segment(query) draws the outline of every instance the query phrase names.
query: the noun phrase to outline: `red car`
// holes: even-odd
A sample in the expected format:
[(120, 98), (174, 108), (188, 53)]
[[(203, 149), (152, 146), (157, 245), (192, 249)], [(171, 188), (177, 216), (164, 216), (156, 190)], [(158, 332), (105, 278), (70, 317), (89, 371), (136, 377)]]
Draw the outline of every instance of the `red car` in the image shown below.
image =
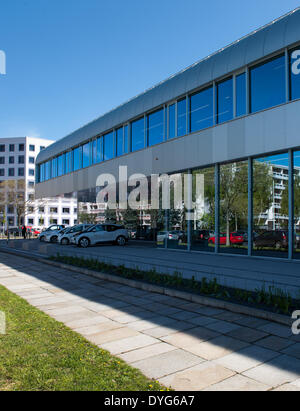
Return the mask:
[(40, 230), (38, 229), (37, 229), (30, 227), (26, 227), (27, 229), (27, 233), (31, 233), (33, 235), (38, 235), (40, 234)]
[[(237, 233), (230, 233), (230, 243), (233, 244), (240, 244), (240, 245), (244, 243), (244, 239), (243, 236)], [(227, 236), (226, 233), (220, 233), (219, 242), (220, 245), (226, 245)], [(209, 239), (209, 243), (214, 244), (215, 244), (215, 237), (212, 237)]]

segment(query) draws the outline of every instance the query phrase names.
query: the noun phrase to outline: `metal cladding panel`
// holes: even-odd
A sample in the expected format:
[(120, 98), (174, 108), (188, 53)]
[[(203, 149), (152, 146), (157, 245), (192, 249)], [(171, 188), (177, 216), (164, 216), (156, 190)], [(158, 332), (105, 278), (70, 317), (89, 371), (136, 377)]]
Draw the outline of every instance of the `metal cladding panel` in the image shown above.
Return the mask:
[(176, 75), (159, 84), (151, 89), (93, 121), (42, 151), (37, 158), (37, 164), (45, 161), (54, 156), (91, 138), (143, 114), (147, 111), (154, 109), (185, 94), (203, 86), (210, 82), (267, 56), (300, 40), (300, 7), (298, 9), (245, 37), (204, 59)]

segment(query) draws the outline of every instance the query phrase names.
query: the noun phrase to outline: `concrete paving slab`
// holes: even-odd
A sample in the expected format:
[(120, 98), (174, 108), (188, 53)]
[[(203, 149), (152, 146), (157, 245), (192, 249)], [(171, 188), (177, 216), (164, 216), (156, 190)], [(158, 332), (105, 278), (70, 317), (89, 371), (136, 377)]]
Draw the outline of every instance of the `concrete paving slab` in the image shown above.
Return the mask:
[(226, 356), (216, 360), (216, 364), (217, 363), (221, 365), (238, 373), (242, 373), (263, 363), (265, 363), (280, 355), (278, 352), (272, 351), (261, 347), (255, 346), (250, 346), (239, 351)]
[(132, 363), (150, 358), (160, 355), (177, 349), (177, 348), (173, 346), (166, 343), (159, 343), (150, 346), (139, 349), (123, 354), (119, 355), (120, 358), (128, 363)]
[(235, 375), (233, 371), (227, 369), (217, 364), (209, 362), (206, 362), (177, 373), (168, 376), (164, 378), (159, 378), (159, 381), (166, 386), (171, 387), (177, 391), (199, 391), (214, 385), (222, 381), (226, 380)]
[(229, 336), (233, 338), (237, 338), (238, 339), (246, 342), (253, 343), (269, 335), (265, 332), (261, 331), (252, 329), (247, 327), (239, 327), (239, 328), (228, 333), (226, 334)]
[(242, 375), (236, 375), (229, 378), (219, 383), (215, 384), (204, 390), (204, 391), (231, 392), (235, 392), (240, 391), (244, 392), (251, 391), (255, 392), (258, 391), (268, 391), (272, 388), (265, 384), (260, 383)]
[(159, 340), (146, 335), (140, 334), (140, 335), (133, 337), (109, 343), (103, 344), (101, 346), (102, 348), (111, 352), (111, 354), (112, 354), (116, 355), (121, 354), (141, 348), (155, 344), (159, 343), (160, 341)]
[(158, 379), (170, 374), (177, 372), (201, 363), (203, 360), (196, 356), (183, 350), (178, 349), (180, 350), (176, 350), (156, 356), (140, 361), (134, 362), (132, 365), (140, 370), (147, 376), (150, 378)]

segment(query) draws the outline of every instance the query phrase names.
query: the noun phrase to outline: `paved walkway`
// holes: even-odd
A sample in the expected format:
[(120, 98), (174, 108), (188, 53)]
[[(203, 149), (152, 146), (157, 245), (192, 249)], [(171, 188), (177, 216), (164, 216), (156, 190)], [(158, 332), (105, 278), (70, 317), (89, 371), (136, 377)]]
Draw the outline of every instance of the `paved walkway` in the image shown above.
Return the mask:
[(119, 357), (142, 371), (145, 375), (177, 390), (261, 390), (300, 391), (300, 338), (292, 336), (289, 328), (262, 320), (190, 303), (179, 299), (147, 292), (105, 281), (101, 281), (67, 270), (59, 269), (51, 266), (0, 252), (0, 284), (28, 301), (32, 305), (81, 334), (91, 342)]

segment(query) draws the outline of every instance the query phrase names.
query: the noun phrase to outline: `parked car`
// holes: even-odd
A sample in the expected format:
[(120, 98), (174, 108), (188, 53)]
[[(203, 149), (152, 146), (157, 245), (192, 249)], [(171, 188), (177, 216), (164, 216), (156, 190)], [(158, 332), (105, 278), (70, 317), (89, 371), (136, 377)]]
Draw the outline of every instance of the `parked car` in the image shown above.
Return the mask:
[(81, 225), (76, 225), (72, 227), (70, 227), (62, 231), (58, 234), (57, 242), (62, 245), (68, 245), (76, 242), (73, 239), (76, 234), (79, 234), (94, 226), (91, 224), (79, 224)]
[(299, 232), (295, 234), (295, 240), (296, 248), (299, 249), (300, 247), (300, 234)]
[(255, 248), (265, 247), (276, 248), (274, 249), (288, 248), (288, 232), (283, 230), (278, 230), (276, 231), (266, 231), (264, 232), (260, 235), (255, 238), (253, 244)]
[[(230, 233), (230, 242), (231, 244), (235, 244), (242, 245), (244, 242), (244, 237), (238, 233), (236, 232), (232, 233)], [(227, 234), (225, 233), (220, 233), (219, 242), (220, 245), (226, 245), (227, 241)], [(210, 244), (214, 244), (216, 243), (216, 239), (214, 235), (213, 237), (210, 237), (208, 241)]]
[(178, 241), (180, 237), (179, 236), (178, 232), (174, 231), (159, 231), (157, 235), (157, 242), (162, 242), (166, 239), (171, 240), (176, 240)]
[(77, 246), (81, 247), (86, 248), (93, 245), (104, 243), (109, 243), (116, 244), (120, 246), (124, 246), (129, 240), (129, 235), (127, 231), (124, 226), (113, 224), (102, 224), (100, 225), (95, 225), (85, 231), (74, 236), (75, 240)]
[(41, 232), (40, 230), (32, 227), (26, 227), (27, 229), (27, 235), (30, 234), (28, 235), (34, 236), (38, 236)]
[(57, 242), (58, 236), (58, 235), (61, 231), (65, 229), (65, 226), (63, 225), (52, 225), (49, 227), (38, 236), (38, 239), (42, 242), (49, 242), (53, 243)]

